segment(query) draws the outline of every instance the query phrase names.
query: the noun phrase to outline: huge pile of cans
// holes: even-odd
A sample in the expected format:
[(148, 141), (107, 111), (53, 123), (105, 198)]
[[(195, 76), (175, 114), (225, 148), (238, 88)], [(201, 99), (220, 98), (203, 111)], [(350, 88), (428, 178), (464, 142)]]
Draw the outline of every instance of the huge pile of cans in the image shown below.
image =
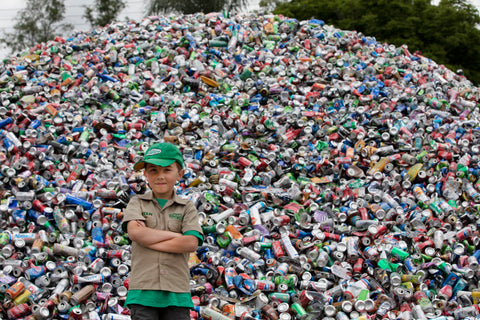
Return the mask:
[(465, 319), (479, 314), (479, 242), (477, 227), (480, 204), (479, 163), (479, 91), (464, 76), (404, 47), (388, 45), (357, 32), (336, 29), (319, 20), (299, 21), (275, 15), (240, 14), (230, 17), (215, 13), (180, 16), (149, 17), (138, 23), (117, 23), (38, 45), (0, 64), (1, 265), (0, 286), (3, 316), (14, 319), (130, 319), (125, 303), (130, 267), (129, 240), (120, 227), (122, 212), (131, 196), (147, 189), (143, 176), (131, 168), (152, 142), (167, 141), (178, 144), (184, 154), (186, 172), (177, 192), (195, 202), (206, 240), (190, 258), (192, 296), (195, 304), (192, 319)]

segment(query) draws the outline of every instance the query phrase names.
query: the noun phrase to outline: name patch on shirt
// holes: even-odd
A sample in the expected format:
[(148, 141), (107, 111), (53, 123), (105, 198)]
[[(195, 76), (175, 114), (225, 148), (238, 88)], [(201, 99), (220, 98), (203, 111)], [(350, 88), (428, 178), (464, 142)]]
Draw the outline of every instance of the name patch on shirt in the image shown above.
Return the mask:
[(169, 218), (172, 219), (178, 220), (181, 221), (183, 220), (183, 215), (180, 213), (171, 213), (170, 215), (169, 213)]
[(153, 216), (153, 214), (149, 212), (142, 212), (142, 215), (145, 216)]

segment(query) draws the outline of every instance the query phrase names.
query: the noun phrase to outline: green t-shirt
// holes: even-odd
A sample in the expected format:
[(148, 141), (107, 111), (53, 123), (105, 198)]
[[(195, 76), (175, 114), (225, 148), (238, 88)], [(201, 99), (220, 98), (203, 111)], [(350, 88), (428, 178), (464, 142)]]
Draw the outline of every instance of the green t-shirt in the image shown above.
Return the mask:
[(157, 307), (159, 308), (172, 306), (194, 308), (190, 293), (179, 293), (157, 290), (129, 290), (125, 304), (125, 305), (136, 304), (153, 307)]
[[(191, 297), (191, 293), (179, 293), (160, 290), (129, 290), (127, 296), (125, 303), (126, 307), (130, 304), (136, 304), (153, 307), (157, 307), (159, 308), (172, 306), (193, 308), (194, 306)], [(202, 245), (203, 241), (202, 235), (196, 231), (192, 230), (187, 232), (183, 235), (195, 235), (199, 240), (199, 245)], [(166, 204), (168, 200), (164, 199), (156, 199), (162, 207)]]

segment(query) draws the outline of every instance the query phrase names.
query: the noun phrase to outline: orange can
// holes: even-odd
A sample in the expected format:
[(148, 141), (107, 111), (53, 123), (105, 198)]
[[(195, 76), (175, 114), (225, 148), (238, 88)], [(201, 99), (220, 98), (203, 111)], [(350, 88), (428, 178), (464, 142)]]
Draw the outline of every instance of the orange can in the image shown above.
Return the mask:
[(233, 319), (235, 319), (236, 314), (235, 311), (235, 305), (233, 304), (227, 304), (223, 306), (222, 310), (223, 314)]
[(22, 282), (18, 281), (15, 283), (6, 290), (5, 294), (8, 298), (13, 300), (14, 299), (20, 295), (25, 289), (25, 288)]
[(227, 228), (226, 226), (225, 231), (229, 233), (233, 240), (234, 239), (242, 239), (243, 237), (242, 235), (235, 226), (230, 224), (231, 225), (227, 225)]

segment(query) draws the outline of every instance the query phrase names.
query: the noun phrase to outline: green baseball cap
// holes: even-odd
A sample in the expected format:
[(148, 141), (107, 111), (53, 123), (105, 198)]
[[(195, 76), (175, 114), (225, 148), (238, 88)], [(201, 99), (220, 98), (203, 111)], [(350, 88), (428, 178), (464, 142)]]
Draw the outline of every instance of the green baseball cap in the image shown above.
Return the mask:
[(147, 149), (142, 160), (138, 162), (134, 165), (134, 170), (140, 170), (144, 168), (146, 163), (148, 163), (163, 167), (169, 166), (176, 161), (183, 167), (183, 158), (182, 154), (177, 146), (170, 143), (156, 143)]

